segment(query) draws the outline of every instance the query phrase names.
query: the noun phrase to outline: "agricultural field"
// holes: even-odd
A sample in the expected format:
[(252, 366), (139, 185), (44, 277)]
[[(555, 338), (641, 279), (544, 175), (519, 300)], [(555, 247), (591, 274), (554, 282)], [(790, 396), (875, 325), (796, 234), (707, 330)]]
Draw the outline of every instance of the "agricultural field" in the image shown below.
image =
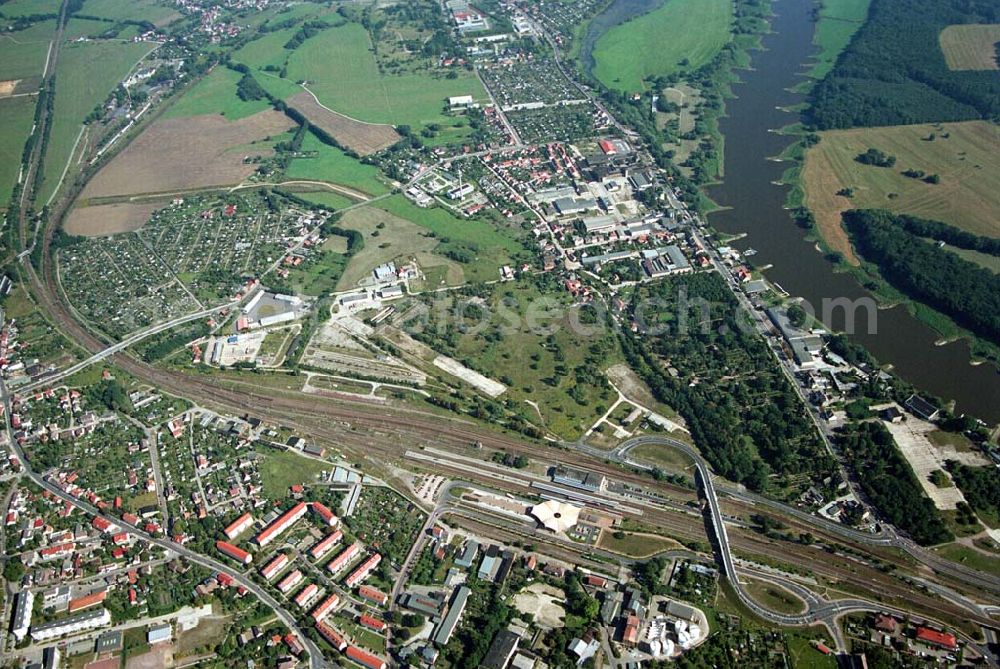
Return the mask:
[(231, 122), (248, 117), (270, 108), (270, 104), (265, 100), (242, 101), (237, 95), (237, 85), (241, 77), (239, 73), (222, 66), (217, 66), (164, 112), (163, 118), (184, 118), (205, 115), (222, 115)]
[[(403, 124), (418, 128), (434, 123), (446, 124), (449, 120), (443, 113), (449, 96), (470, 95), (479, 100), (486, 97), (481, 85), (473, 74), (455, 70), (455, 79), (431, 68), (399, 75), (382, 74), (372, 53), (369, 35), (359, 23), (349, 23), (342, 26), (330, 28), (307, 40), (293, 52), (288, 61), (288, 79), (292, 81), (306, 80), (308, 87), (324, 105), (350, 117), (367, 122), (398, 125)], [(330, 67), (330, 63), (337, 63), (337, 67)]]
[(10, 0), (0, 5), (0, 15), (12, 18), (36, 14), (54, 14), (58, 13), (61, 2), (58, 0)]
[(159, 27), (168, 24), (182, 16), (176, 9), (165, 2), (157, 2), (153, 0), (134, 0), (124, 3), (119, 0), (86, 0), (79, 14), (115, 20), (147, 21)]
[(400, 135), (390, 125), (360, 121), (336, 112), (322, 105), (314, 95), (307, 91), (302, 91), (287, 99), (288, 105), (301, 113), (309, 122), (335, 139), (338, 143), (360, 155), (366, 155), (377, 152), (392, 145), (400, 139)]
[(639, 91), (647, 88), (646, 79), (683, 70), (693, 70), (709, 62), (731, 38), (730, 27), (733, 9), (731, 0), (668, 0), (662, 6), (642, 16), (612, 28), (596, 42), (593, 54), (595, 65), (593, 73), (605, 86), (623, 91)]
[[(50, 42), (55, 28), (55, 21), (49, 20), (36, 23), (23, 30), (0, 35), (0, 81), (21, 80), (19, 84), (20, 89), (37, 88), (45, 64)], [(10, 3), (1, 6), (6, 8)]]
[(121, 202), (113, 204), (75, 207), (68, 216), (63, 227), (68, 234), (89, 237), (98, 237), (136, 230), (146, 223), (151, 215), (160, 205), (150, 203), (142, 204)]
[(240, 184), (257, 170), (256, 160), (273, 155), (273, 145), (277, 139), (294, 125), (284, 114), (271, 110), (266, 110), (231, 122), (220, 115), (204, 115), (185, 118), (160, 118), (151, 125), (109, 163), (102, 168), (88, 184), (82, 195), (83, 200), (90, 201), (138, 194), (183, 192), (196, 189)]
[[(993, 214), (1000, 205), (1000, 128), (986, 120), (959, 123), (916, 125), (829, 131), (820, 133), (821, 141), (806, 152), (802, 176), (806, 205), (814, 214), (818, 231), (831, 249), (840, 252), (852, 263), (857, 263), (840, 220), (842, 211), (855, 208), (885, 208), (897, 212), (941, 221), (980, 235), (1000, 236), (1000, 225)], [(897, 158), (895, 165), (887, 168), (861, 164), (855, 158), (871, 147)], [(933, 184), (903, 175), (907, 169), (940, 175), (940, 183)], [(836, 194), (843, 189), (853, 189), (852, 198)]]
[(389, 188), (381, 177), (380, 171), (377, 167), (363, 163), (349, 156), (339, 149), (325, 144), (309, 133), (303, 141), (301, 149), (302, 157), (294, 158), (285, 173), (287, 178), (294, 179), (323, 181), (350, 187), (370, 195), (379, 195), (388, 192)]
[(871, 0), (824, 0), (820, 9), (813, 42), (819, 49), (809, 73), (812, 78), (819, 79), (823, 77), (831, 70), (836, 59), (866, 19)]
[(36, 99), (35, 95), (12, 98), (0, 98), (0, 128), (4, 129), (0, 135), (0, 209), (6, 208), (21, 167), (21, 161), (24, 145), (32, 126)]
[(950, 70), (1000, 70), (997, 52), (997, 43), (1000, 43), (1000, 24), (974, 24), (972, 25), (955, 25), (945, 28), (941, 33), (939, 39), (941, 48), (948, 66)]
[(98, 105), (102, 103), (115, 87), (153, 47), (147, 43), (86, 42), (65, 44), (62, 48), (57, 70), (54, 115), (49, 145), (44, 164), (44, 181), (38, 198), (44, 204), (53, 196), (74, 153), (79, 139), (83, 141), (84, 119)]

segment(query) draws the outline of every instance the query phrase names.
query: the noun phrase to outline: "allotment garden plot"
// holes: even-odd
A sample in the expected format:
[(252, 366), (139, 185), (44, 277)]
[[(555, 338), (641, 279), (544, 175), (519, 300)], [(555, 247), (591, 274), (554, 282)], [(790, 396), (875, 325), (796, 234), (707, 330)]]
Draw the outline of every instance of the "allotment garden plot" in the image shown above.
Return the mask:
[(284, 258), (286, 249), (303, 239), (312, 223), (307, 214), (296, 209), (272, 210), (256, 194), (209, 199), (179, 200), (155, 213), (145, 227), (139, 231), (116, 236), (82, 241), (59, 251), (60, 276), (68, 297), (79, 312), (110, 334), (120, 336), (231, 299), (246, 279), (259, 277)]

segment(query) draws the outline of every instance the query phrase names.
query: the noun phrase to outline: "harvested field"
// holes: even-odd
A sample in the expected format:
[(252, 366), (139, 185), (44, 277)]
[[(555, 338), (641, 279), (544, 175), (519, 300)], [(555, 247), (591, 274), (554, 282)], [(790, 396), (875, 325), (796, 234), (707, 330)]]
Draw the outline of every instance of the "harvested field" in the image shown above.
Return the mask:
[(940, 45), (949, 69), (954, 70), (999, 70), (1000, 66), (998, 62), (996, 45), (1000, 40), (1000, 24), (973, 24), (971, 25), (955, 25), (944, 28), (939, 37)]
[(373, 124), (355, 120), (330, 110), (319, 104), (315, 97), (308, 91), (304, 91), (286, 100), (288, 105), (301, 113), (313, 125), (327, 133), (343, 146), (363, 156), (379, 151), (397, 142), (401, 138), (392, 126), (383, 124)]
[(201, 188), (239, 184), (252, 173), (256, 166), (244, 162), (245, 157), (255, 155), (271, 155), (273, 150), (262, 140), (286, 132), (293, 124), (284, 114), (269, 110), (235, 121), (229, 121), (219, 115), (207, 115), (184, 118), (160, 119), (154, 123), (98, 173), (81, 195), (86, 200), (149, 193), (166, 193)]
[(67, 234), (91, 237), (103, 236), (132, 231), (141, 228), (156, 209), (160, 208), (162, 204), (147, 203), (143, 204), (123, 203), (74, 208), (63, 225)]
[[(820, 133), (821, 141), (807, 151), (801, 178), (807, 207), (815, 214), (817, 230), (831, 249), (842, 253), (850, 263), (857, 263), (841, 221), (842, 212), (854, 208), (884, 208), (892, 211), (941, 221), (979, 235), (1000, 236), (1000, 227), (994, 214), (1000, 206), (1000, 129), (988, 120), (956, 123), (930, 124), (825, 131)], [(889, 169), (856, 162), (856, 156), (873, 147), (897, 158), (896, 164)], [(940, 175), (940, 184), (930, 184), (919, 178), (909, 178), (902, 173), (909, 169)], [(853, 189), (853, 197), (838, 196), (838, 190)]]

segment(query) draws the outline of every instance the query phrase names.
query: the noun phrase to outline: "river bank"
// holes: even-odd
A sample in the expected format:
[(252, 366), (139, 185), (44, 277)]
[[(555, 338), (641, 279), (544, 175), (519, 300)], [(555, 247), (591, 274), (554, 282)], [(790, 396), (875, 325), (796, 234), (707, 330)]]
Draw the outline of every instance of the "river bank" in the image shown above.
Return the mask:
[[(823, 304), (842, 298), (854, 304), (879, 298), (859, 284), (855, 276), (830, 262), (829, 252), (816, 252), (817, 239), (798, 226), (787, 211), (801, 202), (801, 195), (787, 184), (797, 181), (796, 166), (787, 163), (803, 150), (787, 134), (796, 132), (797, 117), (782, 110), (800, 108), (805, 99), (801, 91), (816, 52), (812, 3), (805, 0), (774, 0), (771, 32), (764, 37), (764, 49), (753, 54), (752, 66), (733, 87), (735, 97), (727, 102), (728, 115), (720, 120), (720, 130), (726, 138), (725, 165), (726, 180), (708, 189), (709, 198), (727, 208), (712, 213), (708, 221), (722, 233), (748, 232), (748, 236), (738, 246), (755, 248), (759, 253), (754, 259), (759, 266), (773, 265), (766, 275), (792, 294), (804, 298), (820, 312)], [(958, 410), (968, 412), (992, 423), (1000, 422), (1000, 377), (991, 365), (977, 365), (967, 342), (963, 340), (942, 345), (942, 336), (901, 306), (870, 312), (838, 313), (828, 327), (843, 331), (847, 326), (848, 316), (856, 316), (848, 334), (908, 382), (946, 400), (955, 400)], [(772, 160), (779, 155), (786, 163)]]

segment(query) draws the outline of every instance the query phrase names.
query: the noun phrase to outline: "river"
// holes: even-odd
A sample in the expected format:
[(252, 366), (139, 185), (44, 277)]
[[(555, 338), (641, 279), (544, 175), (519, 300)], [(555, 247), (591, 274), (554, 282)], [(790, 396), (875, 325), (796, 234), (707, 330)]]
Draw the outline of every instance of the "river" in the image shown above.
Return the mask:
[[(765, 274), (792, 295), (804, 298), (821, 316), (825, 300), (840, 298), (855, 300), (871, 297), (849, 273), (836, 272), (784, 209), (788, 187), (776, 185), (787, 165), (770, 159), (789, 145), (789, 139), (772, 131), (796, 121), (796, 117), (778, 108), (803, 102), (803, 96), (788, 91), (802, 80), (802, 71), (815, 49), (812, 43), (814, 28), (810, 15), (813, 0), (775, 0), (771, 32), (763, 38), (763, 50), (752, 53), (752, 69), (740, 72), (741, 80), (732, 90), (737, 97), (727, 102), (727, 116), (719, 124), (725, 139), (724, 182), (707, 190), (714, 201), (727, 208), (709, 215), (712, 226), (726, 233), (748, 233), (736, 246), (758, 250), (753, 262), (758, 266), (773, 265)], [(857, 311), (852, 337), (909, 383), (946, 400), (955, 400), (958, 412), (967, 412), (991, 423), (1000, 423), (1000, 375), (992, 364), (972, 365), (969, 348), (965, 340), (938, 346), (938, 335), (901, 307), (878, 310), (871, 335), (866, 310)], [(593, 67), (593, 47), (607, 30), (658, 7), (664, 0), (616, 0), (590, 22), (581, 44), (580, 59), (589, 72)], [(843, 310), (833, 312), (832, 327), (844, 329)]]
[[(740, 73), (742, 81), (732, 88), (737, 98), (727, 101), (727, 117), (721, 120), (720, 129), (725, 138), (724, 182), (708, 190), (713, 200), (728, 209), (710, 214), (709, 219), (714, 228), (727, 233), (748, 233), (736, 246), (758, 250), (753, 262), (758, 266), (774, 265), (765, 274), (792, 295), (804, 298), (820, 313), (824, 299), (871, 297), (850, 274), (837, 271), (815, 248), (784, 208), (788, 187), (775, 185), (787, 165), (767, 158), (779, 155), (790, 140), (771, 131), (797, 121), (796, 117), (777, 108), (802, 102), (802, 96), (788, 91), (801, 80), (801, 72), (814, 49), (811, 41), (814, 27), (810, 19), (811, 0), (775, 0), (771, 33), (763, 37), (763, 50), (752, 53), (752, 69)], [(907, 312), (904, 307), (878, 310), (875, 334), (869, 334), (866, 314), (861, 312), (851, 336), (884, 363), (891, 364), (898, 375), (915, 386), (947, 400), (954, 400), (958, 411), (969, 413), (991, 423), (1000, 422), (1000, 375), (992, 364), (971, 365), (970, 351), (965, 340), (937, 346), (938, 335)], [(843, 327), (842, 317), (831, 324), (838, 329)]]

